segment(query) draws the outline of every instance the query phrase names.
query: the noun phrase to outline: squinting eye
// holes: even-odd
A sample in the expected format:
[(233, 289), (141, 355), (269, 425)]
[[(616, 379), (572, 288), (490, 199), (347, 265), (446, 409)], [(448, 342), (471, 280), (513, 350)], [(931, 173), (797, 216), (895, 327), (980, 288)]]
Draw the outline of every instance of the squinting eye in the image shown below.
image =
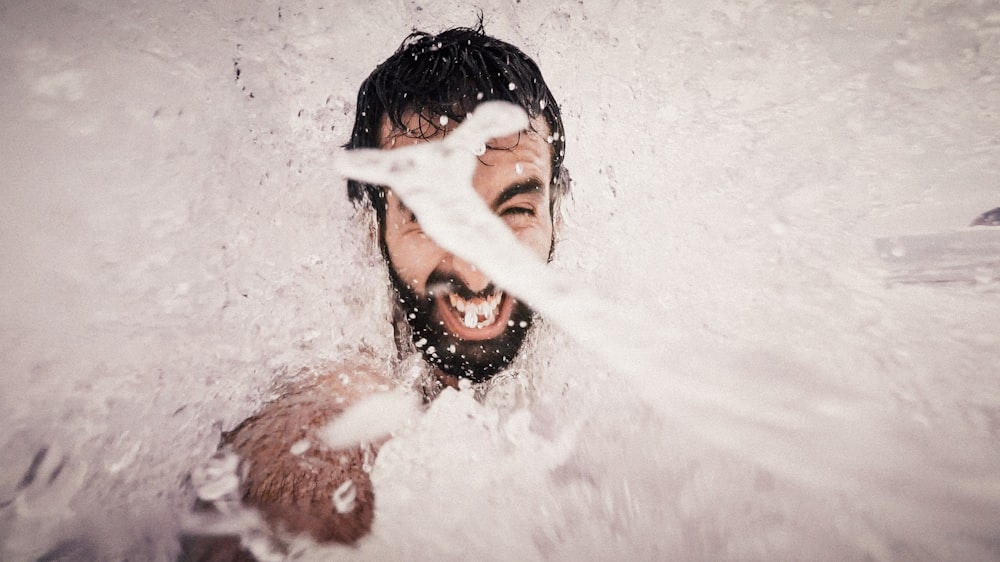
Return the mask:
[(516, 230), (530, 227), (534, 222), (536, 215), (535, 209), (529, 207), (510, 207), (500, 212), (500, 216), (507, 224), (509, 228)]
[(511, 207), (501, 212), (501, 216), (512, 216), (521, 215), (525, 216), (534, 217), (535, 215), (535, 209), (528, 207)]

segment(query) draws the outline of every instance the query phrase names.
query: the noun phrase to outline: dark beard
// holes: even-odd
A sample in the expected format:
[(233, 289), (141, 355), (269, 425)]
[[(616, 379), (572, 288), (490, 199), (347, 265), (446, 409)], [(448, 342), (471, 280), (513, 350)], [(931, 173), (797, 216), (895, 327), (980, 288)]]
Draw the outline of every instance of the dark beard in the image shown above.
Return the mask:
[[(440, 270), (433, 271), (427, 279), (428, 296), (422, 297), (401, 281), (390, 265), (389, 272), (391, 281), (398, 300), (396, 304), (410, 327), (412, 343), (422, 352), (424, 360), (449, 375), (470, 380), (475, 383), (486, 381), (505, 368), (513, 361), (521, 347), (533, 320), (533, 313), (530, 308), (516, 300), (509, 321), (514, 325), (509, 325), (498, 337), (486, 340), (468, 341), (448, 332), (440, 322), (434, 319), (433, 313), (435, 304), (434, 290), (447, 290), (470, 299), (474, 294), (463, 282)], [(480, 294), (492, 294), (494, 290), (491, 285)]]

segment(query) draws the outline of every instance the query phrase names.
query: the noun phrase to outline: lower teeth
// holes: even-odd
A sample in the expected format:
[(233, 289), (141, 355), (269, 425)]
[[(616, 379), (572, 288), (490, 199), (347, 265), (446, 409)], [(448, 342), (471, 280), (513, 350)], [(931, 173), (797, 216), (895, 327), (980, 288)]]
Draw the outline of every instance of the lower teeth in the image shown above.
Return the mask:
[[(477, 305), (460, 300), (461, 299), (452, 293), (450, 302), (456, 313), (460, 316), (462, 324), (466, 327), (472, 329), (480, 329), (493, 324), (496, 319), (496, 307), (489, 301), (485, 301)], [(458, 310), (458, 308), (461, 304), (465, 304), (464, 311)]]

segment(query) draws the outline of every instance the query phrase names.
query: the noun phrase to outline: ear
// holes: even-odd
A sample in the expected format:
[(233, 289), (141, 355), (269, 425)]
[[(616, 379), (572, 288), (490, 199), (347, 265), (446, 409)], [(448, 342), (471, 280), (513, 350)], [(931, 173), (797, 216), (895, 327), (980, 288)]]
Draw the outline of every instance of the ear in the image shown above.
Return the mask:
[(550, 206), (550, 215), (552, 230), (550, 245), (550, 249), (547, 258), (547, 262), (551, 262), (554, 258), (556, 245), (560, 238), (560, 234), (563, 226), (563, 218), (562, 195), (553, 188), (550, 194), (551, 199)]
[(563, 206), (561, 204), (561, 198), (554, 203), (552, 213), (553, 211), (552, 221), (553, 219), (553, 230), (554, 236), (558, 236), (562, 229), (564, 218)]
[[(559, 239), (564, 223), (562, 200), (561, 198), (555, 198), (550, 206), (551, 221), (552, 227), (552, 244), (553, 248)], [(552, 253), (552, 250), (550, 250), (550, 257)]]
[(562, 203), (566, 197), (572, 197), (570, 187), (571, 181), (569, 172), (564, 166), (560, 166), (558, 171), (553, 178), (550, 188), (550, 195), (551, 199), (550, 208), (550, 214), (552, 219), (553, 233), (554, 241), (560, 232), (564, 221), (564, 208)]

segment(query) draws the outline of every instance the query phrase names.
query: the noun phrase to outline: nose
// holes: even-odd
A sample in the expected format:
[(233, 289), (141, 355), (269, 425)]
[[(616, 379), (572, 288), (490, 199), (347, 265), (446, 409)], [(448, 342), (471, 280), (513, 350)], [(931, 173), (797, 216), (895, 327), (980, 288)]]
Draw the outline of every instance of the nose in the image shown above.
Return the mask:
[(451, 268), (460, 279), (471, 291), (476, 292), (484, 290), (490, 284), (490, 280), (474, 265), (454, 256), (451, 256)]

